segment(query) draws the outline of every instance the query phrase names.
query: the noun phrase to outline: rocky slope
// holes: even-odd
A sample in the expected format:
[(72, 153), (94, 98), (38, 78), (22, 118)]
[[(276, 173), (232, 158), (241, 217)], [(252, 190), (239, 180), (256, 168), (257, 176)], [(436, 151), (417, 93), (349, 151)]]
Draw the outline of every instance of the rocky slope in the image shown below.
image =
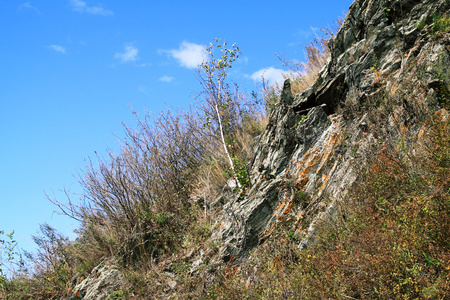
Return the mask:
[[(449, 78), (447, 68), (450, 57), (450, 45), (449, 32), (436, 33), (434, 16), (449, 13), (450, 1), (443, 0), (356, 0), (351, 6), (343, 24), (336, 36), (330, 41), (331, 57), (320, 73), (319, 77), (311, 87), (296, 95), (292, 95), (289, 80), (284, 83), (280, 100), (271, 113), (268, 125), (263, 134), (258, 137), (253, 146), (254, 156), (248, 166), (250, 173), (250, 185), (244, 196), (233, 193), (229, 189), (219, 198), (208, 203), (224, 203), (221, 216), (218, 220), (211, 240), (221, 246), (214, 259), (207, 259), (216, 263), (247, 260), (258, 246), (279, 226), (288, 226), (297, 237), (299, 248), (305, 248), (314, 243), (317, 232), (317, 223), (321, 220), (332, 221), (337, 218), (346, 218), (344, 212), (340, 211), (340, 204), (345, 203), (347, 194), (358, 182), (360, 173), (371, 157), (385, 143), (394, 143), (407, 134), (411, 148), (418, 142), (423, 134), (423, 128), (419, 121), (421, 109), (440, 111)], [(114, 270), (109, 276), (115, 278), (110, 285), (100, 276), (91, 276), (84, 280), (97, 281), (96, 286), (82, 280), (74, 290), (83, 292), (74, 298), (102, 299), (105, 295), (99, 285), (105, 286), (109, 291), (127, 285), (116, 281), (118, 277)], [(375, 98), (380, 106), (390, 107), (379, 124), (369, 111), (378, 109), (370, 106)], [(203, 257), (216, 252), (207, 250), (198, 256), (190, 255), (191, 273), (202, 263)], [(383, 103), (387, 98), (396, 103)], [(103, 268), (95, 271), (105, 273)], [(414, 102), (408, 99), (413, 94)]]
[[(331, 57), (320, 73), (319, 77), (311, 87), (293, 97), (291, 93), (289, 80), (285, 82), (280, 101), (272, 112), (266, 131), (259, 138), (256, 144), (254, 157), (250, 164), (251, 176), (251, 188), (245, 197), (230, 199), (225, 206), (219, 235), (222, 240), (221, 256), (225, 262), (232, 257), (244, 257), (268, 235), (281, 222), (290, 222), (292, 229), (301, 235), (300, 249), (314, 241), (316, 220), (327, 218), (331, 219), (337, 216), (336, 202), (345, 201), (345, 196), (354, 184), (358, 182), (358, 172), (368, 159), (369, 149), (381, 142), (377, 137), (376, 130), (369, 130), (367, 115), (363, 113), (353, 119), (347, 112), (354, 107), (361, 107), (368, 97), (374, 97), (382, 92), (394, 93), (401, 90), (404, 94), (408, 88), (402, 83), (408, 81), (412, 70), (423, 69), (423, 80), (427, 91), (417, 90), (416, 95), (423, 95), (424, 105), (435, 105), (437, 110), (439, 88), (443, 83), (431, 66), (438, 64), (448, 65), (450, 49), (448, 35), (438, 38), (430, 34), (433, 17), (449, 11), (450, 3), (444, 0), (394, 0), (390, 1), (376, 0), (357, 0), (351, 6), (343, 24), (336, 36), (330, 43)], [(397, 110), (388, 117), (392, 118), (390, 127), (380, 129), (390, 131), (390, 140), (398, 138), (397, 125), (411, 122), (404, 112), (409, 109), (406, 103), (399, 102)], [(412, 126), (413, 131), (420, 128)]]

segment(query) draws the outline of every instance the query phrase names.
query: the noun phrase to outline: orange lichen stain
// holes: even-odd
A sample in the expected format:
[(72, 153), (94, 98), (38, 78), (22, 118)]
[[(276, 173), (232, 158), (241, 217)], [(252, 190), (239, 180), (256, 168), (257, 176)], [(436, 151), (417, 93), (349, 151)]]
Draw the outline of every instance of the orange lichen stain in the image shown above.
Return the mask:
[(298, 230), (299, 233), (301, 233), (303, 227), (301, 225), (300, 228)]
[(435, 112), (435, 115), (440, 118), (440, 121), (444, 121), (448, 116), (448, 111), (442, 108), (442, 109), (439, 110)]
[(336, 144), (337, 137), (336, 137), (331, 141), (331, 145), (330, 146), (322, 157), (320, 167), (319, 165), (319, 169), (327, 162), (331, 154), (335, 144)]
[(425, 132), (424, 129), (420, 129), (418, 134), (417, 139), (421, 139)]
[(393, 84), (391, 88), (391, 95), (396, 95), (398, 91), (398, 86), (395, 84)]
[(280, 203), (275, 209), (275, 211), (276, 211), (284, 207), (286, 205), (284, 203)]
[(378, 83), (379, 80), (381, 76), (381, 72), (377, 71), (375, 71), (374, 74), (374, 79), (371, 85), (373, 86), (377, 83)]
[(400, 131), (402, 134), (406, 134), (405, 133), (407, 129), (408, 128), (404, 125), (401, 125), (400, 127)]
[(311, 161), (310, 163), (309, 161), (308, 165), (304, 168), (304, 173), (309, 173), (310, 168), (313, 166)]
[[(295, 163), (297, 167), (298, 173), (298, 177), (296, 185), (296, 188), (300, 190), (308, 183), (309, 179), (308, 173), (313, 172), (317, 172), (323, 168), (327, 164), (330, 157), (331, 156), (336, 145), (341, 145), (343, 138), (342, 134), (336, 132), (332, 132), (332, 133), (328, 135), (327, 140), (324, 144), (324, 147), (320, 147), (310, 148), (303, 156), (301, 160)], [(333, 117), (332, 120), (338, 123), (340, 118), (338, 117)], [(325, 185), (328, 178), (323, 178), (324, 183)]]
[(328, 181), (330, 177), (331, 176), (325, 175), (323, 175), (322, 178), (322, 182), (323, 182), (320, 188), (319, 189), (319, 195), (321, 195), (326, 186)]
[(293, 202), (290, 202), (286, 207), (284, 211), (283, 212), (284, 215), (288, 214), (291, 210), (293, 205)]
[(274, 229), (275, 225), (275, 223), (273, 223), (271, 227), (271, 229)]
[(303, 177), (302, 175), (297, 183), (297, 189), (299, 189), (299, 190), (303, 188), (309, 180), (308, 177), (306, 177), (303, 173)]

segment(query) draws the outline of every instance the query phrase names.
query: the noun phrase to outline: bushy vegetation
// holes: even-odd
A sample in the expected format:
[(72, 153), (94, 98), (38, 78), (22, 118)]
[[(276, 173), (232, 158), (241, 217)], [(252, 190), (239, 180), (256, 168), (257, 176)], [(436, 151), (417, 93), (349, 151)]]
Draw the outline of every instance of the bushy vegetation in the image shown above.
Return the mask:
[(20, 284), (19, 278), (23, 276), (27, 271), (23, 257), (17, 242), (14, 238), (14, 231), (7, 233), (0, 229), (0, 299), (11, 293), (10, 291), (14, 290), (16, 285)]
[(125, 127), (126, 133), (119, 154), (109, 152), (107, 157), (97, 157), (95, 161), (89, 160), (79, 180), (84, 192), (81, 199), (72, 199), (69, 193), (66, 202), (48, 197), (66, 215), (79, 221), (78, 238), (74, 241), (70, 241), (48, 225), (42, 225), (42, 235), (34, 238), (39, 248), (38, 254), (29, 255), (34, 269), (27, 291), (22, 290), (17, 286), (15, 293), (20, 298), (32, 294), (34, 299), (47, 299), (55, 296), (70, 295), (72, 278), (78, 274), (86, 275), (104, 258), (115, 258), (120, 265), (144, 273), (153, 266), (154, 260), (162, 261), (176, 253), (183, 252), (184, 247), (194, 248), (209, 236), (211, 223), (217, 213), (211, 205), (229, 179), (233, 179), (237, 188), (236, 193), (244, 194), (249, 178), (246, 162), (250, 159), (250, 148), (253, 138), (265, 128), (264, 108), (255, 96), (249, 97), (240, 91), (227, 77), (227, 71), (239, 54), (239, 50), (234, 44), (231, 48), (217, 40), (206, 49), (210, 56), (199, 68), (199, 80), (204, 90), (197, 98), (197, 105), (185, 111), (170, 111), (156, 115), (147, 114), (142, 118), (135, 113), (139, 125), (136, 129)]

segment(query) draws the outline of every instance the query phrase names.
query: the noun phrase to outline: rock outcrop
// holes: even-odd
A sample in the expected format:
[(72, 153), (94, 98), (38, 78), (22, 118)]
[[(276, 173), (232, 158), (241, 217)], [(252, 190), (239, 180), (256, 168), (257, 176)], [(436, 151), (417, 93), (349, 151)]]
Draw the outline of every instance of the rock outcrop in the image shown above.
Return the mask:
[[(428, 87), (425, 97), (430, 105), (439, 102), (438, 89), (441, 80), (429, 67), (440, 61), (448, 66), (450, 45), (448, 34), (438, 38), (430, 34), (434, 15), (441, 15), (449, 11), (450, 3), (446, 0), (356, 0), (351, 6), (342, 26), (334, 39), (330, 40), (331, 57), (320, 73), (319, 77), (311, 87), (296, 95), (292, 96), (289, 81), (285, 82), (279, 102), (273, 110), (266, 130), (258, 139), (253, 160), (250, 164), (251, 184), (246, 196), (232, 199), (225, 205), (219, 233), (222, 243), (220, 253), (222, 260), (227, 261), (232, 257), (244, 258), (282, 221), (290, 220), (292, 228), (302, 237), (299, 247), (306, 247), (313, 242), (316, 234), (315, 224), (318, 220), (335, 218), (337, 214), (336, 202), (345, 201), (345, 196), (358, 179), (358, 171), (366, 163), (370, 148), (379, 144), (377, 132), (368, 127), (367, 114), (362, 113), (354, 117), (346, 114), (342, 106), (362, 106), (367, 98), (376, 95), (382, 89), (393, 92), (402, 88), (402, 78), (408, 79), (414, 67), (413, 62), (420, 65), (423, 72), (423, 80)], [(399, 98), (399, 110), (388, 116), (393, 123), (413, 122), (402, 118), (400, 111), (408, 109), (408, 104)], [(385, 131), (393, 128), (379, 128)]]
[(119, 269), (112, 264), (106, 263), (102, 263), (91, 271), (88, 277), (84, 278), (77, 278), (74, 286), (72, 290), (73, 292), (71, 297), (67, 298), (67, 300), (85, 299), (92, 299), (101, 300), (106, 299), (115, 292), (120, 291), (126, 288), (128, 284), (125, 278), (119, 270)]

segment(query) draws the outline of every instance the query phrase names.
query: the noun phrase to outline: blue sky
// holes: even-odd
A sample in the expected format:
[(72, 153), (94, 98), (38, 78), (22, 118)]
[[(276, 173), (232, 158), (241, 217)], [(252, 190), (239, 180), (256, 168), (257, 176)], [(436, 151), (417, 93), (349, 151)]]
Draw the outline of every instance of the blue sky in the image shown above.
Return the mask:
[(200, 61), (204, 46), (219, 38), (238, 45), (243, 53), (230, 72), (233, 80), (247, 89), (254, 89), (262, 70), (266, 70), (265, 77), (273, 81), (279, 80), (282, 66), (274, 53), (282, 53), (290, 60), (304, 60), (304, 48), (314, 37), (314, 31), (331, 24), (348, 9), (352, 1), (234, 1), (147, 1), (90, 0), (24, 1), (7, 0), (0, 3), (0, 171), (0, 230), (14, 231), (20, 247), (29, 251), (35, 248), (30, 235), (36, 234), (40, 223), (47, 223), (73, 238), (72, 230), (77, 226), (76, 222), (54, 213), (55, 207), (47, 200), (44, 191), (61, 201), (65, 201), (64, 187), (72, 193), (83, 193), (77, 181), (77, 174), (81, 174), (86, 159), (95, 158), (95, 151), (102, 157), (109, 149), (118, 153), (119, 140), (124, 134), (122, 123), (132, 126), (136, 123), (130, 107), (142, 115), (146, 111), (158, 112), (170, 108), (185, 107), (194, 102), (194, 97), (201, 89), (195, 75), (195, 67)]

